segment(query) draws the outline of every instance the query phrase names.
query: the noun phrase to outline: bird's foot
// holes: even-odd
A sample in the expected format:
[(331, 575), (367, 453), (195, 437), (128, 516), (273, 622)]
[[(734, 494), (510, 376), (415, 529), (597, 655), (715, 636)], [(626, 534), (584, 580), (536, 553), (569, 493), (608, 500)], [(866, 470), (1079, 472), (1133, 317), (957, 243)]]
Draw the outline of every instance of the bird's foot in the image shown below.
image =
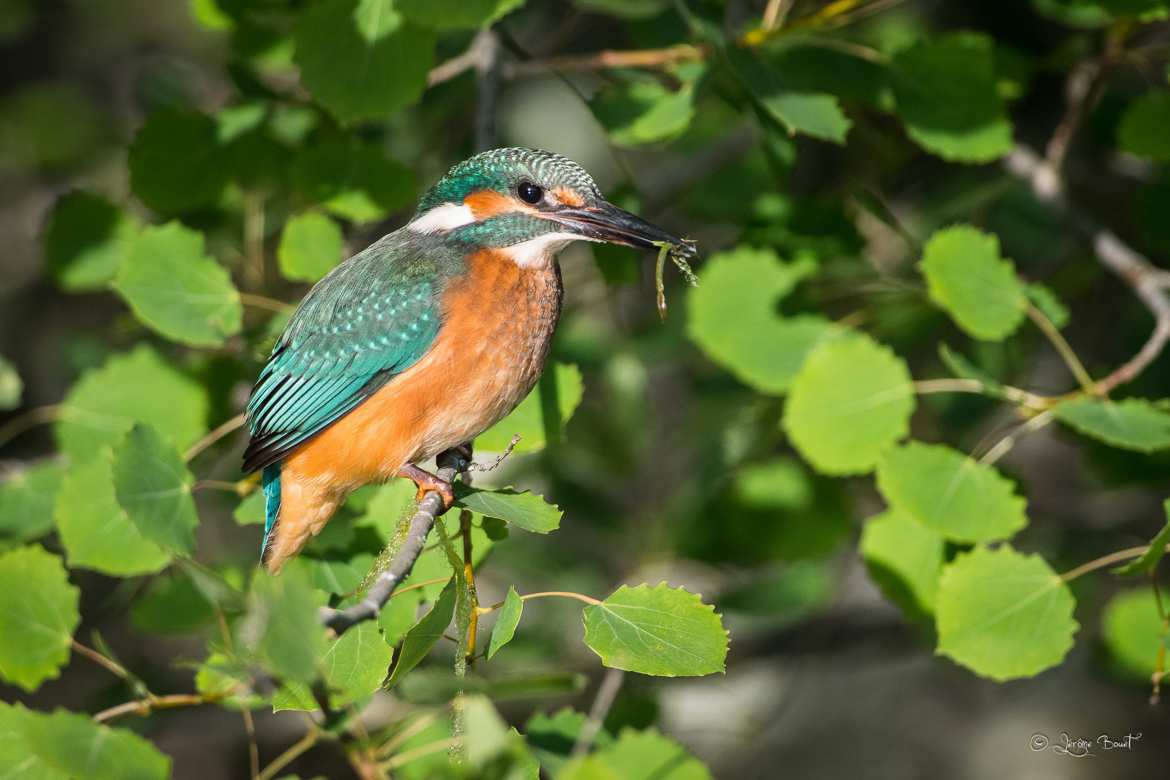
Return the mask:
[(443, 503), (443, 512), (449, 510), (456, 501), (451, 483), (412, 464), (407, 464), (398, 471), (398, 476), (407, 478), (413, 481), (417, 487), (416, 502), (421, 502), (427, 493), (433, 491), (439, 494)]

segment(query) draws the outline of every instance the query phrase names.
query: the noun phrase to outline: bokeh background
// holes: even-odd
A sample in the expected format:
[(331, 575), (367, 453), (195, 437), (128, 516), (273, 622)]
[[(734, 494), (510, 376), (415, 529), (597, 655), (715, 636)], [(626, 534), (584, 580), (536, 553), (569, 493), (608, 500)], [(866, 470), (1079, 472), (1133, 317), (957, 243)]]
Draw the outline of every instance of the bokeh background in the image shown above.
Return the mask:
[[(1147, 338), (1152, 318), (1127, 286), (1100, 266), (1079, 227), (1043, 204), (999, 162), (951, 163), (916, 146), (890, 111), (887, 85), (815, 65), (813, 75), (841, 77), (849, 130), (843, 144), (781, 130), (759, 117), (726, 82), (705, 88), (677, 130), (640, 137), (590, 101), (627, 72), (542, 62), (605, 50), (656, 49), (694, 39), (683, 18), (666, 0), (530, 0), (497, 22), (498, 73), (488, 78), (469, 70), (438, 84), (394, 115), (340, 127), (300, 84), (288, 41), (291, 0), (0, 0), (0, 352), (24, 380), (19, 406), (0, 415), (0, 426), (62, 401), (77, 378), (138, 341), (148, 340), (211, 390), (211, 426), (239, 412), (258, 366), (270, 313), (249, 307), (242, 336), (196, 360), (144, 329), (111, 291), (67, 292), (62, 269), (46, 258), (46, 224), (58, 198), (80, 187), (147, 219), (152, 211), (131, 193), (127, 150), (148, 115), (191, 108), (210, 115), (262, 95), (283, 113), (285, 140), (266, 138), (240, 154), (250, 173), (228, 185), (219, 200), (177, 215), (204, 232), (243, 290), (294, 303), (308, 286), (280, 276), (275, 257), (285, 219), (305, 204), (288, 179), (300, 150), (340, 138), (357, 139), (393, 163), (391, 192), (359, 217), (334, 214), (350, 253), (405, 222), (424, 188), (483, 142), (551, 148), (583, 164), (611, 198), (699, 242), (704, 256), (744, 243), (816, 260), (818, 271), (783, 307), (859, 324), (908, 359), (917, 378), (946, 376), (936, 345), (961, 346), (987, 371), (1038, 392), (1056, 394), (1074, 387), (1058, 356), (1035, 330), (1003, 343), (972, 342), (929, 303), (914, 272), (919, 242), (938, 226), (965, 219), (996, 233), (1023, 277), (1053, 288), (1072, 314), (1064, 333), (1091, 371), (1101, 375), (1131, 356)], [(686, 328), (688, 291), (668, 268), (669, 318), (658, 321), (651, 256), (574, 246), (561, 257), (567, 298), (554, 358), (580, 367), (585, 393), (562, 438), (539, 454), (516, 454), (482, 481), (535, 488), (565, 509), (561, 530), (547, 537), (515, 533), (492, 550), (478, 577), (481, 602), (492, 603), (508, 588), (608, 593), (619, 584), (665, 580), (703, 594), (723, 615), (732, 637), (727, 674), (692, 680), (625, 676), (606, 727), (655, 725), (704, 760), (716, 777), (1084, 778), (1162, 776), (1170, 753), (1166, 708), (1148, 704), (1149, 682), (1103, 638), (1102, 610), (1128, 584), (1102, 573), (1077, 581), (1079, 635), (1065, 663), (1032, 679), (996, 684), (935, 655), (932, 626), (907, 616), (877, 588), (857, 550), (860, 528), (883, 505), (870, 480), (824, 478), (802, 463), (780, 429), (782, 401), (741, 383), (697, 349)], [(1096, 5), (1058, 0), (988, 3), (875, 1), (819, 33), (840, 45), (887, 56), (923, 38), (969, 29), (993, 41), (998, 83), (1017, 142), (1041, 151), (1065, 115), (1070, 72), (1112, 45), (1119, 25)], [(1146, 540), (1160, 527), (1170, 459), (1106, 448), (1051, 425), (1023, 439), (999, 464), (1027, 496), (1031, 523), (1014, 546), (1043, 553), (1058, 571)], [(1168, 87), (1169, 28), (1156, 2), (1126, 23), (1125, 50), (1094, 85), (1064, 161), (1070, 198), (1160, 264), (1170, 250), (1170, 181), (1164, 165), (1117, 149), (1119, 119), (1136, 95)], [(171, 627), (137, 608), (153, 577), (121, 580), (76, 570), (83, 594), (81, 637), (98, 630), (121, 660), (163, 690), (185, 690), (204, 651), (203, 625)], [(504, 668), (566, 670), (581, 675), (576, 689), (498, 701), (511, 723), (568, 705), (587, 711), (605, 672), (581, 641), (578, 605), (532, 602), (514, 644), (499, 657)], [(247, 743), (237, 712), (205, 706), (128, 722), (172, 757), (178, 778), (248, 777)], [(924, 399), (913, 421), (915, 436), (971, 450), (1009, 430), (1012, 414), (984, 397), (941, 395)], [(259, 530), (233, 519), (233, 496), (200, 492), (199, 560), (242, 570), (252, 564)], [(81, 661), (33, 694), (0, 687), (4, 700), (91, 712), (125, 698), (125, 690), (101, 669)], [(1081, 760), (1029, 749), (1032, 734), (1081, 736), (1142, 734), (1134, 747)], [(15, 474), (55, 452), (53, 426), (34, 425), (0, 444), (0, 473)], [(736, 35), (758, 25), (764, 1), (688, 2), (709, 25)], [(256, 712), (260, 753), (271, 758), (303, 733), (298, 714)], [(199, 463), (199, 478), (233, 481), (243, 438), (236, 435)], [(344, 759), (322, 746), (292, 764), (299, 776), (350, 777)], [(462, 54), (475, 39), (475, 30), (441, 30), (429, 68)], [(1163, 358), (1142, 373), (1131, 392), (1154, 399), (1166, 395), (1170, 369)], [(786, 11), (793, 20), (813, 16), (827, 4), (800, 0)], [(373, 705), (373, 719), (399, 705), (388, 696)]]

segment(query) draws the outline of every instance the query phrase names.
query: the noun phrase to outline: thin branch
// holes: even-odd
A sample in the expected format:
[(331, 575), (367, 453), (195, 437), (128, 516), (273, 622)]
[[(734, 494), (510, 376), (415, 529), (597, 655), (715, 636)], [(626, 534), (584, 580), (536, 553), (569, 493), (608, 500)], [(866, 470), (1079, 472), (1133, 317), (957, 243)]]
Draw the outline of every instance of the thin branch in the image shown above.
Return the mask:
[(244, 305), (280, 313), (287, 311), (292, 308), (292, 305), (266, 296), (250, 293), (240, 292), (239, 295), (240, 302)]
[(1093, 393), (1094, 382), (1077, 355), (1068, 342), (1056, 327), (1043, 312), (1029, 302), (1025, 309), (1027, 315), (1054, 347), (1082, 389), (1087, 393)]
[(162, 696), (154, 696), (140, 700), (130, 701), (104, 710), (92, 716), (95, 722), (104, 723), (126, 715), (148, 716), (154, 712), (161, 710), (215, 703), (223, 699), (221, 695), (189, 694), (171, 694)]
[(499, 455), (489, 464), (470, 463), (468, 466), (468, 471), (479, 472), (490, 472), (497, 468), (513, 451), (521, 439), (521, 434), (515, 433), (502, 453)]
[(72, 639), (72, 649), (76, 652), (86, 657), (105, 668), (117, 677), (126, 681), (131, 681), (132, 676), (125, 668), (115, 661), (102, 653), (94, 649), (82, 644), (75, 639)]
[(579, 756), (587, 753), (594, 740), (604, 724), (604, 720), (612, 706), (624, 680), (624, 671), (614, 668), (609, 668), (604, 676), (585, 723), (572, 750), (572, 756)]
[(1107, 395), (1118, 387), (1135, 379), (1162, 353), (1170, 339), (1170, 300), (1165, 289), (1165, 272), (1155, 267), (1149, 260), (1125, 243), (1113, 232), (1096, 224), (1091, 217), (1079, 211), (1065, 198), (1058, 173), (1031, 149), (1019, 145), (1005, 160), (1006, 170), (1028, 182), (1039, 201), (1069, 213), (1071, 224), (1088, 234), (1099, 262), (1126, 282), (1155, 317), (1155, 325), (1150, 337), (1135, 356), (1094, 385), (1096, 394)]
[(507, 64), (502, 67), (502, 74), (507, 78), (546, 75), (549, 71), (568, 72), (585, 72), (618, 68), (636, 68), (659, 69), (684, 62), (701, 61), (709, 55), (710, 47), (690, 44), (678, 44), (666, 48), (633, 50), (607, 50), (581, 55), (567, 55)]
[(245, 414), (239, 414), (218, 426), (195, 443), (184, 452), (184, 461), (188, 462), (212, 445), (242, 426), (245, 421)]
[(34, 408), (12, 419), (0, 428), (0, 447), (24, 433), (42, 424), (50, 423), (62, 419), (67, 408), (61, 403)]
[(771, 31), (783, 26), (784, 20), (794, 3), (794, 0), (769, 0), (764, 12), (762, 19), (762, 25), (764, 29)]
[[(444, 511), (442, 498), (437, 491), (428, 491), (423, 497), (410, 521), (405, 541), (386, 569), (379, 574), (361, 602), (342, 610), (322, 608), (320, 615), (322, 623), (339, 634), (356, 624), (376, 617), (402, 581), (408, 577), (436, 520)], [(437, 477), (450, 483), (465, 465), (463, 457), (457, 451), (449, 450), (439, 456)]]
[(271, 780), (284, 768), (302, 754), (312, 748), (320, 738), (321, 731), (315, 728), (306, 733), (304, 737), (294, 744), (267, 766), (258, 776), (257, 780)]
[(1053, 419), (1055, 412), (1050, 409), (1036, 415), (1017, 427), (993, 446), (979, 459), (979, 463), (986, 465), (992, 465), (1009, 452), (1021, 438), (1047, 425)]
[(956, 378), (944, 378), (928, 380), (917, 380), (912, 383), (914, 392), (920, 395), (940, 393), (962, 393), (983, 394), (987, 391), (984, 383), (976, 379)]

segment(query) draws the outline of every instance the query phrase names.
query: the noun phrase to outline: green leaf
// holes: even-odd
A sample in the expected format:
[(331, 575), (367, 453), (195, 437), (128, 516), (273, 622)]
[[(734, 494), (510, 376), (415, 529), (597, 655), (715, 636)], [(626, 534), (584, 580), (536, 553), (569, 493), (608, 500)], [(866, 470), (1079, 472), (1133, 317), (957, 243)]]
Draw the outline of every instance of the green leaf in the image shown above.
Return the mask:
[(138, 132), (129, 150), (129, 164), (132, 190), (146, 205), (158, 212), (166, 214), (185, 212), (213, 205), (219, 198), (228, 180), (227, 158), (218, 142), (216, 122), (205, 115), (168, 109), (151, 114)]
[(61, 451), (75, 462), (83, 462), (104, 445), (114, 445), (137, 422), (149, 424), (180, 447), (191, 445), (205, 432), (209, 401), (203, 387), (175, 369), (148, 346), (141, 345), (130, 352), (112, 356), (102, 367), (88, 372), (72, 387), (62, 404), (61, 418), (55, 431)]
[(513, 734), (487, 697), (480, 695), (463, 696), (461, 704), (465, 729), (464, 745), (468, 765), (474, 769), (482, 769), (491, 761), (507, 750), (513, 738)]
[(356, 554), (347, 560), (305, 558), (305, 563), (309, 569), (312, 582), (314, 586), (334, 595), (347, 595), (356, 591), (374, 566), (375, 558), (373, 554), (364, 552)]
[(456, 584), (454, 576), (444, 588), (431, 610), (416, 623), (405, 636), (393, 671), (385, 686), (388, 689), (393, 688), (403, 677), (422, 661), (442, 636), (451, 622), (455, 606)]
[(300, 69), (302, 82), (313, 96), (343, 123), (386, 117), (415, 102), (425, 89), (428, 73), (433, 63), (434, 33), (405, 19), (392, 0), (327, 0), (308, 6), (301, 14), (295, 30), (295, 60)]
[(676, 90), (667, 89), (658, 79), (642, 78), (607, 87), (598, 92), (590, 102), (590, 108), (616, 145), (631, 147), (671, 139), (683, 133), (690, 123), (694, 112), (694, 81), (688, 81)]
[(188, 576), (169, 574), (152, 580), (146, 590), (135, 602), (131, 611), (131, 621), (139, 631), (166, 635), (190, 634), (203, 628), (215, 621), (215, 609), (212, 603)]
[(167, 551), (141, 533), (116, 499), (114, 482), (113, 453), (104, 447), (89, 461), (72, 467), (65, 475), (53, 510), (61, 543), (70, 567), (90, 569), (114, 576), (131, 576), (157, 572), (169, 564), (171, 557)]
[(193, 346), (221, 346), (226, 337), (238, 333), (242, 323), (242, 309), (239, 295), (227, 270), (205, 254), (202, 234), (187, 228), (175, 221), (161, 226), (150, 226), (141, 231), (112, 286), (128, 303), (139, 321), (170, 339)]
[(954, 33), (929, 41), (920, 41), (897, 52), (891, 61), (890, 72), (898, 112), (911, 139), (927, 151), (949, 161), (965, 163), (987, 163), (1006, 155), (1013, 147), (1012, 127), (997, 88), (993, 43), (985, 36), (969, 33)]
[(16, 780), (67, 780), (72, 777), (90, 780), (163, 780), (171, 775), (171, 761), (149, 742), (132, 732), (95, 723), (86, 715), (60, 710), (50, 713), (31, 711), (19, 704), (0, 703), (0, 763), (7, 771), (4, 777)]
[(1170, 448), (1170, 414), (1146, 399), (1131, 398), (1116, 402), (1104, 399), (1080, 398), (1059, 404), (1054, 409), (1057, 419), (1080, 433), (1118, 448), (1148, 453)]
[(36, 690), (44, 680), (57, 678), (60, 669), (68, 662), (73, 633), (79, 624), (79, 590), (70, 584), (61, 560), (38, 546), (27, 546), (0, 553), (0, 677), (30, 692)]
[(384, 640), (377, 624), (368, 621), (351, 628), (330, 644), (324, 655), (323, 664), (327, 685), (336, 693), (331, 698), (331, 707), (340, 708), (351, 703), (359, 702), (377, 691), (386, 678), (393, 656), (393, 651)]
[(266, 497), (261, 489), (257, 489), (246, 495), (233, 511), (233, 517), (238, 524), (243, 525), (263, 524), (265, 520), (265, 513)]
[(1166, 499), (1163, 504), (1163, 508), (1167, 521), (1153, 538), (1147, 550), (1138, 558), (1123, 566), (1114, 569), (1113, 573), (1124, 576), (1154, 572), (1166, 552), (1167, 545), (1170, 545), (1170, 499)]
[(354, 141), (331, 141), (309, 145), (302, 149), (293, 163), (292, 177), (295, 188), (311, 202), (320, 204), (329, 212), (342, 218), (361, 223), (382, 219), (393, 210), (411, 205), (414, 201), (416, 184), (413, 172), (399, 163), (389, 159), (377, 147)]
[(44, 235), (44, 250), (49, 269), (62, 289), (69, 291), (101, 290), (112, 280), (130, 250), (139, 227), (138, 219), (100, 196), (84, 191), (71, 191), (60, 198), (49, 215)]
[(459, 486), (457, 490), (457, 504), (489, 517), (494, 517), (528, 531), (538, 533), (550, 533), (558, 528), (563, 513), (556, 505), (548, 502), (542, 497), (529, 491), (517, 492), (510, 487), (490, 491)]
[(324, 630), (318, 620), (318, 595), (310, 583), (307, 570), (295, 560), (277, 577), (260, 570), (254, 577), (250, 594), (250, 608), (240, 629), (244, 645), (266, 662), (268, 668), (285, 680), (310, 684), (317, 675), (317, 667), (325, 649)]
[(960, 555), (943, 569), (937, 596), (936, 613), (939, 652), (980, 675), (999, 681), (1032, 676), (1060, 663), (1071, 647), (1078, 626), (1073, 617), (1075, 602), (1067, 586), (1042, 558), (1035, 555), (1025, 556), (1005, 545), (993, 550), (981, 546)]
[(510, 586), (491, 633), (487, 657), (489, 661), (500, 649), (511, 641), (523, 613), (523, 602), (513, 586)]
[[(514, 450), (515, 453), (534, 452), (544, 449), (549, 442), (542, 405), (542, 395), (550, 385), (550, 372), (546, 370), (545, 375), (535, 389), (506, 417), (474, 440), (476, 449), (491, 452), (502, 452), (508, 445), (514, 435), (519, 434), (520, 438)], [(583, 397), (583, 384), (580, 370), (573, 364), (555, 363), (551, 371), (551, 381), (555, 390), (555, 407), (559, 412), (555, 434), (560, 435)]]
[[(1111, 655), (1126, 673), (1140, 679), (1149, 680), (1155, 669), (1160, 647), (1167, 640), (1158, 608), (1158, 603), (1152, 588), (1147, 586), (1122, 592), (1113, 597), (1106, 606), (1102, 618), (1102, 638)], [(1163, 590), (1162, 597), (1163, 601), (1167, 600), (1168, 594)]]
[(920, 268), (926, 279), (931, 300), (944, 309), (966, 333), (978, 339), (1000, 341), (1013, 333), (1023, 321), (1027, 300), (1025, 288), (1016, 275), (1012, 262), (1001, 257), (997, 238), (968, 225), (960, 224), (936, 231), (925, 246)]
[(670, 4), (670, 0), (573, 0), (574, 5), (583, 10), (596, 13), (606, 14), (623, 19), (646, 19), (662, 13)]
[(885, 451), (909, 433), (909, 419), (916, 405), (909, 372), (904, 362), (889, 349), (860, 334), (852, 334), (819, 346), (808, 358), (794, 380), (784, 410), (783, 427), (796, 449), (820, 472), (837, 475), (864, 473), (872, 469)]
[(150, 426), (136, 425), (115, 449), (113, 467), (114, 487), (118, 502), (142, 536), (169, 550), (182, 554), (190, 554), (194, 548), (194, 531), (199, 522), (192, 495), (194, 480), (177, 451)]
[(23, 389), (23, 383), (14, 365), (2, 356), (0, 356), (0, 412), (15, 409), (20, 406)]
[(835, 95), (818, 92), (811, 92), (788, 81), (783, 72), (760, 60), (754, 53), (742, 48), (731, 48), (726, 50), (729, 61), (736, 75), (770, 118), (781, 125), (790, 134), (800, 133), (842, 145), (852, 124), (844, 114)]
[(710, 780), (712, 776), (706, 767), (676, 742), (653, 729), (642, 731), (626, 728), (613, 743), (589, 756), (571, 761), (558, 776), (559, 780)]
[(1141, 96), (1130, 104), (1122, 116), (1118, 131), (1120, 148), (1124, 151), (1159, 162), (1170, 162), (1170, 137), (1165, 129), (1170, 126), (1170, 90), (1151, 90)]
[(1067, 326), (1070, 320), (1070, 314), (1067, 307), (1048, 286), (1038, 283), (1030, 283), (1025, 285), (1024, 290), (1029, 301), (1058, 329), (1062, 329)]
[(872, 578), (889, 598), (911, 614), (933, 614), (938, 582), (944, 558), (944, 541), (938, 533), (917, 522), (905, 513), (897, 510), (889, 510), (866, 521), (861, 536), (860, 551)]
[(981, 542), (1008, 538), (1027, 525), (1026, 500), (1015, 493), (1015, 484), (1000, 474), (993, 466), (979, 463), (968, 456), (945, 445), (932, 445), (913, 441), (888, 453), (877, 466), (877, 487), (889, 504), (950, 540), (960, 542)]
[[(571, 752), (588, 720), (585, 714), (566, 707), (551, 715), (537, 713), (530, 717), (523, 730), (524, 735), (530, 749), (539, 760), (542, 767), (553, 777), (560, 777), (560, 771), (571, 756)], [(597, 731), (593, 744), (594, 748), (600, 750), (612, 743), (613, 736), (603, 727)]]
[(728, 635), (713, 607), (702, 603), (699, 597), (682, 589), (673, 589), (663, 582), (653, 587), (643, 584), (633, 588), (624, 585), (599, 604), (587, 606), (584, 611), (585, 643), (600, 656), (605, 666), (656, 676), (700, 676), (723, 671), (728, 645)]
[(343, 237), (340, 228), (328, 216), (315, 212), (307, 212), (290, 219), (284, 227), (277, 251), (278, 262), (282, 273), (286, 278), (297, 281), (316, 282), (340, 262), (343, 249)]
[(710, 359), (722, 366), (751, 387), (769, 394), (780, 394), (786, 392), (808, 354), (819, 344), (837, 334), (834, 326), (823, 318), (805, 315), (789, 318), (780, 317), (776, 311), (777, 301), (787, 296), (801, 280), (816, 272), (816, 264), (806, 257), (786, 264), (771, 250), (742, 246), (732, 250), (715, 254), (706, 261), (700, 273), (698, 287), (688, 290), (687, 330), (690, 337)]
[(477, 28), (495, 21), (524, 4), (526, 0), (395, 0), (394, 5), (407, 19), (422, 26), (437, 29)]
[(409, 591), (397, 591), (379, 614), (378, 623), (384, 633), (384, 641), (392, 647), (398, 644), (417, 621), (416, 616), (422, 596), (420, 588)]
[(65, 473), (65, 467), (61, 464), (47, 461), (35, 464), (24, 470), (16, 472), (0, 485), (0, 541), (26, 542), (41, 537), (51, 529), (53, 524), (53, 505)]

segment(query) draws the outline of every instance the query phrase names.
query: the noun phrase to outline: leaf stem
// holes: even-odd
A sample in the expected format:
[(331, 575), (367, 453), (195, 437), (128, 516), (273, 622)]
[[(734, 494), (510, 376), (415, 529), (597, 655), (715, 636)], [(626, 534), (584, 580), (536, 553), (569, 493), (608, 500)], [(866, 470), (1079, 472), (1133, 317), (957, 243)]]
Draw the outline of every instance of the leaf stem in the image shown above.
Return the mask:
[(72, 639), (72, 649), (82, 655), (86, 657), (105, 668), (113, 674), (122, 679), (129, 682), (132, 678), (131, 674), (122, 666), (117, 662), (102, 653), (79, 642), (75, 639)]
[(460, 513), (460, 530), (462, 538), (463, 566), (463, 571), (467, 586), (470, 599), (470, 608), (467, 643), (465, 658), (468, 665), (473, 664), (476, 646), (478, 619), (478, 603), (473, 564), (473, 554), (471, 534), (472, 527), (471, 523), (472, 513), (464, 508)]
[[(1092, 560), (1070, 570), (1059, 576), (1062, 582), (1070, 582), (1083, 575), (1129, 559), (1139, 557), (1149, 550), (1149, 544), (1120, 550)], [(1167, 551), (1170, 552), (1170, 545), (1167, 545)]]
[(271, 780), (284, 768), (298, 757), (313, 747), (319, 739), (321, 735), (320, 729), (314, 728), (275, 759), (257, 776), (257, 780)]
[(0, 428), (0, 448), (13, 439), (39, 425), (54, 422), (61, 419), (64, 415), (66, 407), (60, 403), (34, 408), (14, 418)]
[(158, 710), (169, 709), (215, 703), (219, 701), (224, 697), (217, 695), (196, 694), (172, 694), (161, 696), (153, 696), (143, 699), (126, 702), (109, 708), (99, 712), (92, 717), (95, 722), (103, 723), (130, 714), (145, 717)]
[(1074, 351), (1071, 346), (1047, 316), (1035, 306), (1029, 302), (1025, 310), (1028, 316), (1054, 347), (1081, 387), (1087, 393), (1092, 395), (1095, 391), (1095, 383)]
[(189, 462), (209, 447), (242, 426), (245, 421), (245, 414), (240, 414), (231, 418), (215, 428), (196, 442), (183, 453), (184, 462)]
[(240, 302), (244, 305), (268, 310), (279, 313), (284, 312), (292, 308), (292, 305), (267, 296), (251, 293), (241, 292), (239, 294)]
[[(590, 605), (597, 605), (602, 603), (602, 601), (581, 593), (565, 591), (543, 591), (520, 596), (521, 601), (526, 601), (532, 599), (550, 597), (561, 597), (574, 599)], [(480, 614), (486, 614), (499, 609), (504, 605), (505, 601), (501, 601), (488, 607), (478, 607), (477, 610)]]
[(382, 763), (382, 768), (389, 770), (403, 766), (418, 759), (453, 747), (460, 741), (454, 737), (444, 739), (422, 745), (394, 756)]

